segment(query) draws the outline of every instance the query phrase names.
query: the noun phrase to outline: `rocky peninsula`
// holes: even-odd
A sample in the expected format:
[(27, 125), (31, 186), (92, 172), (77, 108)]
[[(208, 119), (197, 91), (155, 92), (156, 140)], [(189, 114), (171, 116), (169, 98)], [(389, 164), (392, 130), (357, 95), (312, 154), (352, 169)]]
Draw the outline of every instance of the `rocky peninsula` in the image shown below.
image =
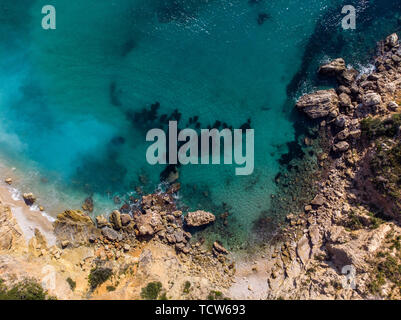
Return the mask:
[[(176, 207), (174, 196), (181, 187), (176, 182), (166, 191), (135, 198), (107, 216), (99, 216), (94, 220), (81, 210), (70, 210), (60, 213), (53, 224), (35, 228), (31, 238), (27, 240), (9, 202), (2, 197), (0, 208), (0, 293), (4, 286), (10, 288), (27, 279), (40, 283), (51, 296), (60, 299), (322, 299), (401, 299), (401, 182), (401, 51), (398, 35), (392, 34), (379, 44), (374, 71), (369, 74), (362, 74), (347, 65), (343, 59), (337, 58), (319, 69), (320, 76), (337, 80), (336, 88), (318, 91), (301, 97), (296, 104), (297, 109), (311, 119), (311, 125), (318, 128), (322, 150), (316, 158), (321, 176), (316, 182), (316, 193), (311, 194), (312, 201), (305, 204), (303, 212), (288, 212), (287, 223), (273, 239), (257, 248), (257, 253), (245, 258), (230, 252), (219, 243), (207, 244), (200, 237), (193, 238), (193, 228), (206, 228), (217, 219), (211, 212), (198, 211), (185, 214)], [(28, 206), (36, 202), (33, 194), (27, 194), (23, 205)], [(3, 178), (8, 185), (13, 181)]]

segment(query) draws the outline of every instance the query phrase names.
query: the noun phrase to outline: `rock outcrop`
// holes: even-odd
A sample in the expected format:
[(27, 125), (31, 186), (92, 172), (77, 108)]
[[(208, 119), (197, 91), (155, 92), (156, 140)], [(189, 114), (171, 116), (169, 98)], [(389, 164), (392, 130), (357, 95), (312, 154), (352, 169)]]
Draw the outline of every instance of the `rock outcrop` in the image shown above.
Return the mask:
[(346, 65), (344, 59), (340, 58), (334, 60), (327, 64), (323, 65), (319, 68), (319, 74), (329, 76), (337, 76), (341, 74), (346, 70)]
[(21, 247), (25, 244), (22, 232), (15, 219), (11, 211), (10, 207), (0, 204), (0, 250), (16, 250)]
[(54, 231), (59, 241), (68, 241), (75, 246), (87, 243), (90, 238), (95, 238), (100, 236), (100, 230), (96, 228), (96, 227), (91, 218), (82, 212), (78, 210), (66, 210), (66, 211), (58, 215), (57, 219), (54, 223)]
[(24, 193), (23, 196), (23, 198), (26, 204), (30, 206), (34, 204), (36, 201), (36, 197), (32, 194), (34, 193)]
[(186, 225), (190, 227), (198, 227), (207, 225), (215, 221), (215, 216), (211, 213), (205, 211), (199, 210), (197, 211), (188, 213), (185, 218)]
[(315, 119), (326, 117), (331, 114), (335, 116), (338, 114), (338, 106), (339, 100), (335, 90), (331, 89), (329, 90), (321, 90), (314, 93), (308, 94), (301, 97), (297, 102), (296, 107), (309, 116), (310, 118)]

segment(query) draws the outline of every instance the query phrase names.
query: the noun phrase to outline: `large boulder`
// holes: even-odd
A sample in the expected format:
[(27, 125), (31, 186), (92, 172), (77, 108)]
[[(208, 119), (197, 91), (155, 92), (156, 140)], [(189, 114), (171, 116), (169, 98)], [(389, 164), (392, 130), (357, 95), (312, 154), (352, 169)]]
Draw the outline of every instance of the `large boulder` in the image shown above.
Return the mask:
[(97, 227), (101, 229), (102, 228), (106, 226), (110, 226), (110, 224), (107, 220), (103, 215), (100, 215), (96, 217), (96, 221)]
[(323, 195), (319, 194), (314, 197), (314, 198), (311, 202), (312, 205), (315, 206), (322, 206), (326, 201), (326, 200)]
[(341, 84), (345, 86), (352, 86), (353, 82), (357, 79), (358, 73), (359, 75), (358, 71), (352, 68), (351, 69), (347, 69), (342, 72), (341, 74), (337, 75), (337, 81)]
[(23, 196), (23, 198), (26, 204), (30, 206), (34, 204), (36, 200), (36, 197), (32, 194), (34, 193), (24, 193)]
[(349, 137), (350, 133), (348, 128), (345, 128), (345, 129), (339, 132), (336, 136), (337, 139), (341, 141), (344, 140), (345, 140)]
[(215, 221), (215, 216), (211, 213), (205, 211), (200, 210), (193, 212), (189, 212), (185, 218), (185, 221), (188, 227), (198, 227), (202, 226), (207, 225)]
[(345, 107), (347, 107), (351, 105), (352, 103), (351, 99), (348, 94), (344, 93), (341, 93), (339, 96), (339, 100), (340, 106)]
[(145, 214), (139, 214), (134, 216), (134, 220), (136, 225), (137, 233), (138, 236), (152, 236), (156, 233), (163, 229), (163, 223), (162, 218), (159, 211), (149, 209), (145, 211)]
[[(159, 194), (153, 194), (147, 195), (142, 197), (142, 209), (140, 212), (139, 210), (133, 213), (133, 220), (135, 224), (136, 232), (137, 236), (152, 236), (157, 233), (163, 229), (163, 217), (167, 215), (176, 211), (176, 206), (174, 202), (174, 198), (170, 194), (163, 193)], [(175, 219), (175, 225), (178, 226), (182, 225), (181, 219)]]
[(346, 127), (347, 126), (349, 122), (349, 118), (346, 116), (342, 114), (340, 115), (335, 119), (334, 123), (337, 127), (342, 128)]
[(112, 241), (121, 241), (122, 239), (122, 235), (116, 231), (109, 227), (105, 227), (101, 230), (102, 232), (102, 234), (107, 240)]
[(113, 225), (114, 229), (119, 230), (122, 228), (121, 214), (118, 210), (114, 210), (111, 214), (109, 219), (110, 219), (111, 224)]
[(333, 151), (337, 153), (341, 153), (347, 151), (349, 148), (349, 144), (347, 142), (343, 141), (336, 143), (333, 147)]
[(363, 259), (363, 251), (358, 248), (352, 241), (348, 243), (340, 244), (334, 244), (330, 243), (326, 246), (330, 256), (332, 263), (341, 271), (343, 267), (348, 266), (352, 266), (361, 272), (365, 271), (367, 265)]
[(311, 119), (316, 119), (328, 116), (332, 111), (338, 111), (338, 106), (339, 100), (337, 95), (334, 89), (328, 90), (321, 90), (314, 93), (305, 95), (301, 97), (298, 101), (296, 105), (297, 108), (307, 114)]
[(94, 225), (94, 224), (91, 218), (81, 211), (79, 210), (67, 210), (62, 213), (58, 215), (55, 224), (59, 224), (63, 223), (67, 224)]
[(398, 45), (398, 41), (399, 39), (397, 34), (395, 33), (394, 33), (390, 35), (385, 39), (385, 44), (388, 48), (392, 48), (397, 46)]
[(368, 93), (366, 93), (363, 97), (363, 105), (366, 107), (370, 107), (381, 104), (382, 102), (381, 96), (379, 94), (372, 92)]
[(121, 214), (121, 220), (122, 226), (125, 226), (129, 225), (132, 220), (131, 216), (128, 214)]
[(298, 256), (304, 265), (307, 265), (308, 262), (310, 257), (311, 249), (309, 244), (309, 240), (305, 234), (298, 242), (296, 250)]
[(90, 238), (96, 238), (100, 235), (100, 231), (96, 227), (92, 219), (80, 210), (67, 210), (57, 216), (57, 219), (54, 223), (54, 231), (56, 235), (59, 242), (68, 241), (73, 245), (76, 246), (83, 244), (88, 243)]
[(336, 59), (327, 64), (323, 65), (319, 68), (319, 74), (327, 76), (336, 76), (340, 74), (344, 71), (346, 70), (346, 65), (344, 59), (340, 58)]

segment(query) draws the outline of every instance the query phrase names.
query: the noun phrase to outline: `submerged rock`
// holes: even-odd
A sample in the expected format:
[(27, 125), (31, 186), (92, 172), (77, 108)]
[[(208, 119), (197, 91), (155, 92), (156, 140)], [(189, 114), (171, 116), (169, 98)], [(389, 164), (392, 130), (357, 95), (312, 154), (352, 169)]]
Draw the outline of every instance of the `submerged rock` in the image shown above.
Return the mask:
[(92, 197), (87, 197), (85, 200), (83, 206), (82, 204), (82, 208), (84, 211), (93, 212), (94, 207), (94, 203)]
[(321, 90), (314, 93), (308, 94), (301, 97), (297, 102), (296, 107), (308, 115), (311, 119), (316, 119), (328, 116), (332, 111), (338, 111), (338, 104), (339, 102), (338, 97), (334, 89), (328, 90)]
[(215, 216), (211, 213), (205, 211), (199, 210), (194, 212), (189, 212), (185, 218), (185, 221), (188, 227), (197, 227), (207, 225), (215, 221)]
[(213, 249), (218, 253), (224, 254), (228, 254), (229, 253), (227, 249), (226, 249), (220, 244), (216, 241), (213, 245)]

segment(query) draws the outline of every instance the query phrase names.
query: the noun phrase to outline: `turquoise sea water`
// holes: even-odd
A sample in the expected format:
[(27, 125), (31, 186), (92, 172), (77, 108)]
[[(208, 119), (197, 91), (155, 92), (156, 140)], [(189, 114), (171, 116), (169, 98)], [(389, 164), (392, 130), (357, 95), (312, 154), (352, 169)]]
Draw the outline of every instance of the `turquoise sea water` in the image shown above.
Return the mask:
[[(201, 128), (214, 125), (216, 121), (238, 128), (249, 120), (255, 132), (255, 172), (250, 176), (235, 176), (235, 166), (217, 165), (192, 165), (179, 167), (181, 187), (180, 202), (192, 209), (203, 208), (219, 214), (229, 209), (229, 233), (243, 239), (249, 234), (253, 223), (261, 213), (271, 210), (271, 195), (277, 193), (274, 177), (284, 170), (286, 161), (297, 153), (290, 149), (303, 133), (303, 119), (292, 112), (295, 97), (322, 85), (314, 76), (318, 64), (327, 59), (344, 56), (350, 64), (362, 70), (367, 65), (376, 41), (400, 28), (401, 4), (397, 1), (286, 0), (123, 0), (109, 1), (87, 0), (82, 1), (52, 0), (2, 0), (0, 4), (0, 153), (3, 164), (16, 168), (16, 186), (22, 191), (33, 191), (38, 194), (48, 213), (53, 216), (66, 207), (79, 208), (86, 197), (92, 194), (95, 201), (95, 214), (106, 213), (116, 207), (112, 197), (134, 194), (137, 186), (150, 193), (159, 185), (163, 166), (150, 166), (146, 161), (146, 133), (149, 128), (160, 127), (160, 118), (177, 110), (180, 115), (179, 127), (187, 127), (190, 118), (197, 117)], [(341, 9), (346, 3), (358, 7), (357, 30), (341, 30)], [(42, 7), (48, 4), (54, 5), (57, 11), (57, 29), (45, 31), (41, 27)], [(156, 103), (160, 104), (157, 114), (143, 113)]]

